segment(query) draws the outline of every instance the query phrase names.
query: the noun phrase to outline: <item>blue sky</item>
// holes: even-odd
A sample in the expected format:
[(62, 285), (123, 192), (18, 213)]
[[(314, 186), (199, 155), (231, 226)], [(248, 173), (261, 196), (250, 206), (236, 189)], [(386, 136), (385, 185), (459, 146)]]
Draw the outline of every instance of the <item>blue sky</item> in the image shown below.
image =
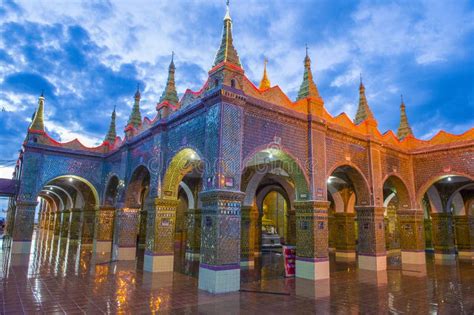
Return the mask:
[[(117, 106), (120, 135), (130, 112), (137, 82), (142, 86), (142, 114), (154, 118), (156, 103), (164, 88), (171, 51), (175, 51), (177, 88), (180, 95), (188, 88), (198, 90), (204, 82), (220, 42), (225, 0), (187, 1), (111, 1), (3, 0), (0, 10), (0, 107), (6, 110), (0, 112), (0, 159), (15, 159), (42, 89), (46, 98), (46, 128), (56, 140), (65, 141), (78, 137), (83, 143), (90, 145), (98, 144), (104, 139), (113, 105)], [(305, 44), (308, 43), (316, 83), (330, 113), (336, 115), (343, 111), (354, 117), (358, 100), (359, 73), (363, 75), (369, 103), (378, 121), (381, 132), (398, 127), (400, 94), (404, 95), (410, 122), (417, 138), (429, 139), (441, 129), (458, 134), (474, 126), (474, 8), (473, 1), (327, 1), (283, 0), (277, 1), (235, 0), (230, 2), (234, 26), (234, 42), (248, 77), (257, 84), (261, 78), (264, 56), (269, 58), (268, 73), (272, 84), (277, 84), (294, 100), (302, 79)], [(0, 177), (10, 177), (11, 169), (2, 168)]]

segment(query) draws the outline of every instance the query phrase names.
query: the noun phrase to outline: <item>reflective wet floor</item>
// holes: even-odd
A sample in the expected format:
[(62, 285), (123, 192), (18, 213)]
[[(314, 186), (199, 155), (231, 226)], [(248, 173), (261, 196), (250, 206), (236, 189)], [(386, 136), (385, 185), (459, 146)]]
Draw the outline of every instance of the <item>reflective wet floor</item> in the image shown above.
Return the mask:
[(355, 262), (338, 262), (331, 258), (331, 279), (327, 281), (311, 281), (281, 277), (283, 270), (282, 261), (278, 255), (263, 255), (257, 260), (254, 269), (242, 269), (241, 292), (217, 295), (212, 295), (197, 289), (196, 264), (181, 261), (182, 268), (174, 268), (180, 272), (153, 274), (142, 271), (142, 262), (110, 262), (108, 255), (91, 255), (91, 248), (85, 248), (66, 239), (54, 238), (51, 233), (39, 232), (30, 255), (10, 255), (7, 247), (0, 250), (0, 312), (7, 314), (36, 313), (59, 314), (80, 314), (123, 313), (144, 314), (156, 312), (184, 314), (253, 314), (296, 313), (375, 314), (386, 313), (405, 314), (410, 313), (474, 314), (474, 266), (472, 262), (435, 263), (431, 256), (427, 255), (427, 264), (425, 270), (414, 267), (402, 266), (397, 256), (389, 259), (387, 271), (377, 273), (358, 270)]

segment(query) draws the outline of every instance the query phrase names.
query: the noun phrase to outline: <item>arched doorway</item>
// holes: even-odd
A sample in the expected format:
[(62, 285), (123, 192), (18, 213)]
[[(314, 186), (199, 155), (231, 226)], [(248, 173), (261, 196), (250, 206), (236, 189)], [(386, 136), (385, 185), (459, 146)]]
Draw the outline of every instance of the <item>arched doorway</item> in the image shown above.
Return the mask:
[(241, 224), (241, 280), (245, 282), (260, 279), (268, 279), (284, 276), (284, 259), (282, 255), (282, 246), (296, 246), (296, 215), (293, 202), (298, 199), (297, 196), (305, 198), (309, 195), (304, 174), (295, 160), (283, 151), (273, 148), (260, 151), (245, 161), (245, 167), (243, 171), (241, 188), (245, 193), (245, 197), (241, 211), (242, 215)]
[(472, 213), (469, 209), (472, 207), (472, 202), (474, 194), (474, 180), (468, 176), (453, 174), (440, 176), (434, 178), (423, 185), (419, 193), (420, 203), (424, 209), (425, 213), (425, 230), (426, 248), (432, 248), (435, 255), (435, 259), (439, 261), (450, 260), (454, 260), (459, 253), (459, 258), (466, 258), (470, 260), (474, 257), (474, 226), (472, 223)]
[(200, 212), (195, 205), (200, 203), (195, 201), (201, 188), (204, 164), (196, 151), (190, 148), (184, 148), (175, 154), (168, 163), (158, 195), (155, 201), (155, 212), (154, 217), (155, 235), (148, 240), (144, 268), (148, 271), (188, 271), (186, 263), (190, 260), (197, 266), (196, 273), (198, 269), (200, 244), (196, 241), (200, 234), (201, 223)]

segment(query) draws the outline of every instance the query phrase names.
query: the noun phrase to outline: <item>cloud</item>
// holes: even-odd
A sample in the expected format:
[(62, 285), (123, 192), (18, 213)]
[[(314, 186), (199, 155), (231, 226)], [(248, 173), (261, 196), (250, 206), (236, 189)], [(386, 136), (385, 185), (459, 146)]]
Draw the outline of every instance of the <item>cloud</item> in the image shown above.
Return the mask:
[[(95, 1), (89, 2), (52, 0), (18, 1), (4, 0), (0, 13), (0, 106), (5, 107), (6, 112), (0, 112), (0, 135), (8, 144), (0, 156), (14, 156), (22, 141), (42, 88), (46, 91), (46, 126), (57, 137), (63, 140), (82, 135), (84, 143), (93, 144), (99, 142), (105, 135), (113, 106), (117, 106), (119, 135), (129, 116), (137, 82), (142, 87), (142, 114), (151, 117), (155, 115), (155, 106), (165, 86), (171, 51), (175, 51), (176, 81), (179, 95), (187, 88), (198, 90), (204, 82), (221, 39), (223, 8), (223, 1)], [(459, 121), (473, 108), (472, 74), (474, 41), (473, 5), (467, 1), (454, 1), (448, 6), (438, 1), (387, 2), (371, 1), (350, 2), (286, 1), (266, 2), (250, 0), (231, 3), (231, 13), (234, 24), (234, 42), (249, 78), (258, 84), (262, 74), (264, 56), (269, 57), (268, 71), (272, 84), (278, 84), (290, 97), (295, 98), (303, 76), (304, 45), (308, 43), (315, 80), (328, 108), (334, 116), (345, 110), (351, 118), (357, 109), (359, 72), (363, 74), (368, 100), (382, 129), (397, 129), (400, 93), (405, 95), (408, 114), (416, 133), (425, 136), (435, 126), (453, 132), (465, 124)], [(423, 124), (435, 109), (440, 113), (429, 125)]]

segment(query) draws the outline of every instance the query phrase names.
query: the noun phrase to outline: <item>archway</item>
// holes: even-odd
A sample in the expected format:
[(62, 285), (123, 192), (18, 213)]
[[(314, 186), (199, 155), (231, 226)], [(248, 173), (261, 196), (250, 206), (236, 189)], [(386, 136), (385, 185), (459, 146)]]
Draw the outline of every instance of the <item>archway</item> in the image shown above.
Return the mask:
[(294, 207), (294, 201), (310, 199), (306, 176), (299, 164), (287, 152), (274, 148), (261, 150), (245, 160), (244, 168), (242, 174), (241, 189), (246, 193), (241, 211), (242, 215), (241, 224), (241, 278), (244, 282), (260, 279), (266, 279), (284, 276), (283, 256), (281, 255), (282, 245), (296, 246), (296, 215)]
[(383, 194), (385, 211), (384, 216), (385, 240), (385, 244), (388, 255), (399, 255), (401, 248), (401, 232), (399, 215), (400, 211), (407, 210), (412, 208), (412, 199), (408, 190), (401, 178), (395, 175), (389, 175), (384, 182), (383, 187)]
[[(147, 217), (147, 213), (145, 209), (145, 202), (148, 196), (151, 176), (149, 170), (144, 165), (140, 165), (134, 170), (126, 187), (124, 209), (127, 217), (131, 223), (136, 224), (137, 227), (123, 224), (121, 229), (129, 227), (130, 248), (132, 244), (135, 249), (135, 254), (139, 259), (139, 264), (141, 264), (141, 260), (144, 256), (146, 240)], [(109, 187), (112, 191), (117, 188), (113, 187)]]
[(356, 257), (359, 229), (355, 207), (358, 206), (365, 206), (370, 205), (370, 192), (368, 186), (367, 181), (360, 171), (354, 165), (338, 165), (340, 166), (334, 167), (327, 180), (328, 190), (328, 196), (333, 205), (331, 207), (329, 213), (329, 232), (330, 242), (335, 248), (335, 252), (336, 261), (354, 261)]
[(422, 185), (418, 195), (419, 201), (425, 212), (425, 235), (427, 248), (432, 246), (436, 260), (452, 260), (456, 258), (456, 253), (458, 253), (460, 258), (465, 258), (472, 259), (474, 250), (474, 231), (472, 226), (469, 222), (469, 215), (466, 209), (466, 205), (474, 194), (474, 179), (465, 175), (451, 174), (453, 175), (445, 174), (443, 175), (434, 177)]
[(43, 231), (47, 231), (49, 235), (44, 237), (43, 242), (46, 238), (52, 242), (48, 246), (51, 252), (55, 251), (59, 254), (59, 247), (69, 249), (71, 246), (71, 251), (76, 253), (80, 252), (80, 248), (92, 246), (94, 235), (94, 230), (95, 212), (98, 208), (99, 202), (99, 198), (96, 188), (88, 181), (81, 177), (73, 175), (63, 175), (47, 181), (38, 193), (38, 203), (36, 211), (38, 218), (38, 228)]
[(145, 259), (145, 270), (152, 271), (169, 271), (173, 270), (187, 272), (187, 261), (198, 269), (200, 248), (200, 235), (201, 223), (200, 210), (194, 207), (200, 203), (195, 201), (202, 186), (202, 180), (204, 164), (199, 155), (194, 149), (184, 148), (171, 157), (163, 177), (163, 183), (160, 187), (157, 199), (155, 203), (156, 213), (166, 212), (167, 218), (155, 217), (155, 234)]

